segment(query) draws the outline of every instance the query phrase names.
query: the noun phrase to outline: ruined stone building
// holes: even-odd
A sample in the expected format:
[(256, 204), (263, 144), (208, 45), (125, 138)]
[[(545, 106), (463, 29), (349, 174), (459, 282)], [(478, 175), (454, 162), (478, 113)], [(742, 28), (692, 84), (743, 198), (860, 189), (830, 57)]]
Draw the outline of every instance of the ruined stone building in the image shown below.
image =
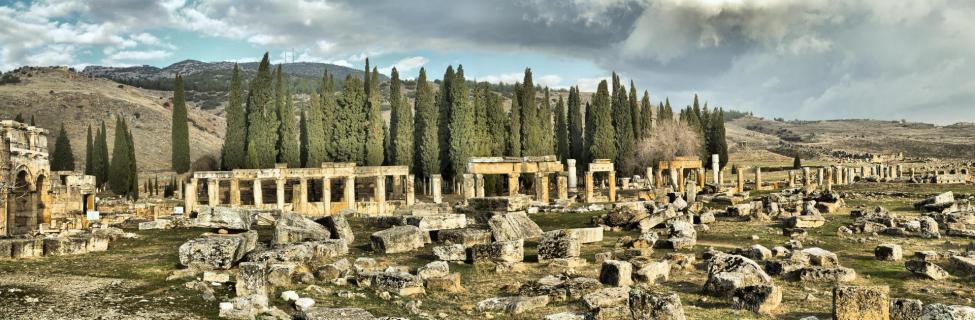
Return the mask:
[(48, 130), (9, 120), (0, 121), (0, 236), (10, 236), (28, 234), (36, 230), (39, 223), (49, 223), (51, 219), (48, 194), (50, 170), (47, 138)]

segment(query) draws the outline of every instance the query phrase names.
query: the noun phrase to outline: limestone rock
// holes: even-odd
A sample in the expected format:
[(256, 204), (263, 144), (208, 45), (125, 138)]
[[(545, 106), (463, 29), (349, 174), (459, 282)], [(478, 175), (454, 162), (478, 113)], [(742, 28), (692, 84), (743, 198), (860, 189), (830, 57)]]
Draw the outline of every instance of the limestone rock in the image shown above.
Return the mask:
[(593, 227), (589, 228), (580, 228), (564, 229), (569, 233), (575, 236), (582, 244), (593, 243), (599, 242), (603, 240), (603, 234), (604, 230), (600, 227)]
[(305, 242), (296, 244), (284, 245), (268, 250), (255, 251), (248, 255), (248, 260), (252, 261), (275, 262), (323, 263), (329, 262), (332, 258), (344, 255), (348, 253), (348, 245), (344, 240), (336, 239), (329, 239), (329, 240)]
[(636, 280), (649, 283), (656, 283), (658, 284), (668, 280), (671, 269), (670, 263), (666, 261), (651, 261), (641, 266), (635, 273)]
[(454, 229), (440, 230), (437, 235), (439, 241), (448, 242), (455, 244), (460, 244), (466, 247), (472, 246), (476, 244), (486, 244), (492, 242), (492, 233), (488, 230), (463, 228), (461, 229)]
[(436, 257), (440, 260), (445, 261), (464, 261), (466, 258), (466, 250), (464, 245), (458, 244), (451, 245), (446, 245), (433, 247), (433, 252)]
[(822, 226), (826, 223), (825, 217), (819, 214), (814, 214), (812, 215), (800, 215), (789, 218), (786, 223), (787, 226), (793, 228), (817, 228)]
[(374, 320), (375, 318), (372, 314), (365, 310), (360, 308), (330, 308), (322, 306), (315, 306), (303, 311), (302, 313), (303, 319), (310, 320)]
[(915, 259), (905, 261), (905, 268), (909, 271), (917, 275), (934, 280), (942, 280), (950, 277), (950, 275), (941, 267), (931, 262)]
[(603, 262), (600, 273), (600, 281), (604, 284), (615, 286), (628, 286), (633, 284), (632, 275), (632, 266), (629, 262), (617, 260), (608, 260)]
[(398, 253), (411, 251), (424, 246), (424, 242), (420, 229), (414, 226), (395, 226), (391, 228), (373, 233), (370, 238), (373, 250), (377, 252), (389, 254), (390, 253)]
[(737, 309), (742, 309), (749, 310), (753, 312), (766, 315), (770, 314), (781, 304), (782, 298), (782, 292), (779, 287), (772, 285), (755, 285), (735, 289), (732, 294), (733, 300), (733, 307)]
[(969, 275), (975, 274), (975, 258), (970, 257), (966, 256), (956, 256), (951, 257), (950, 261), (960, 270), (964, 272)]
[(258, 236), (256, 231), (249, 231), (244, 233), (228, 235), (205, 234), (203, 237), (192, 239), (182, 244), (178, 250), (180, 263), (185, 266), (195, 267), (202, 270), (223, 269), (228, 269), (232, 267), (234, 263), (240, 260), (249, 252), (253, 250), (256, 246)]
[(524, 244), (523, 240), (515, 240), (511, 241), (501, 241), (488, 244), (480, 244), (467, 248), (467, 262), (472, 263), (485, 261), (513, 263), (514, 262), (520, 262), (524, 260)]
[(477, 303), (476, 308), (479, 312), (493, 311), (498, 312), (505, 312), (511, 314), (519, 314), (546, 306), (549, 301), (549, 296), (542, 296), (528, 297), (518, 296), (516, 297), (499, 297), (486, 299)]
[(600, 308), (615, 307), (620, 305), (627, 304), (629, 296), (629, 287), (613, 287), (609, 288), (604, 288), (588, 294), (582, 298), (582, 302), (585, 307), (590, 310), (594, 310)]
[(542, 229), (523, 212), (514, 212), (492, 216), (489, 220), (488, 223), (495, 241), (505, 241), (521, 239), (534, 239), (539, 237), (542, 233)]
[(543, 233), (537, 248), (538, 260), (541, 262), (550, 259), (567, 258), (578, 257), (581, 252), (581, 243), (574, 233), (568, 232), (565, 230), (554, 230)]
[(417, 270), (417, 274), (422, 280), (426, 280), (430, 278), (447, 276), (449, 273), (449, 266), (446, 262), (442, 261), (435, 261), (429, 263), (422, 267)]
[(802, 268), (796, 271), (798, 280), (806, 282), (827, 282), (842, 283), (851, 282), (856, 279), (856, 273), (854, 269), (843, 267), (819, 267), (814, 266)]
[(897, 261), (901, 260), (903, 256), (903, 252), (901, 246), (896, 244), (881, 244), (875, 248), (874, 252), (876, 259), (881, 260)]
[(839, 266), (838, 256), (834, 253), (817, 247), (812, 247), (801, 250), (801, 254), (807, 258), (811, 265), (816, 266), (822, 266), (826, 267)]
[(683, 320), (687, 319), (684, 313), (680, 298), (677, 294), (663, 295), (656, 295), (643, 289), (635, 288), (630, 291), (628, 303), (632, 319), (643, 320)]
[(212, 207), (208, 206), (200, 206), (195, 209), (197, 216), (193, 224), (198, 227), (218, 229), (220, 228), (230, 230), (239, 230), (243, 231), (250, 230), (257, 220), (258, 213), (266, 210), (259, 210), (240, 208), (233, 208), (221, 206)]
[(958, 305), (946, 305), (938, 303), (924, 305), (920, 320), (968, 320), (975, 319), (975, 308)]
[(236, 276), (236, 283), (235, 287), (237, 296), (245, 296), (254, 294), (266, 296), (270, 291), (267, 278), (267, 264), (262, 262), (245, 262), (240, 264), (238, 272)]
[(468, 199), (468, 206), (475, 211), (511, 212), (522, 211), (526, 210), (531, 204), (531, 197), (524, 195), (519, 195), (517, 196), (481, 197)]
[(339, 213), (319, 219), (318, 222), (326, 227), (329, 231), (332, 238), (345, 240), (348, 244), (354, 242), (354, 234), (344, 214)]
[(697, 233), (692, 224), (685, 221), (674, 221), (670, 226), (670, 237), (664, 243), (670, 248), (677, 250), (692, 249), (696, 243), (697, 237)]
[(889, 319), (889, 309), (890, 305), (889, 296), (889, 286), (840, 286), (833, 289), (833, 316), (835, 320), (852, 320), (856, 319), (865, 320), (885, 320)]
[(761, 285), (772, 285), (772, 278), (756, 263), (752, 260), (742, 256), (737, 255), (719, 254), (711, 258), (708, 262), (708, 279), (704, 286), (704, 291), (716, 295), (730, 295), (735, 289), (748, 286)]
[(425, 282), (427, 289), (438, 291), (443, 291), (456, 293), (457, 292), (463, 292), (464, 290), (461, 283), (462, 278), (460, 273), (455, 272), (441, 277), (435, 277), (427, 278)]
[(417, 276), (402, 272), (382, 272), (372, 275), (371, 280), (371, 286), (378, 291), (383, 291), (402, 296), (408, 296), (425, 293), (423, 280)]
[(326, 240), (331, 238), (331, 234), (326, 227), (310, 219), (304, 217), (297, 213), (285, 213), (276, 221), (272, 243), (276, 245), (288, 244), (309, 241)]
[(896, 298), (891, 300), (890, 305), (890, 320), (918, 320), (922, 316), (923, 308), (923, 304), (920, 300), (912, 299), (900, 299)]
[(451, 229), (459, 229), (467, 227), (467, 217), (463, 214), (445, 214), (443, 215), (415, 216), (406, 216), (404, 220), (405, 224), (417, 226), (422, 231), (431, 231)]

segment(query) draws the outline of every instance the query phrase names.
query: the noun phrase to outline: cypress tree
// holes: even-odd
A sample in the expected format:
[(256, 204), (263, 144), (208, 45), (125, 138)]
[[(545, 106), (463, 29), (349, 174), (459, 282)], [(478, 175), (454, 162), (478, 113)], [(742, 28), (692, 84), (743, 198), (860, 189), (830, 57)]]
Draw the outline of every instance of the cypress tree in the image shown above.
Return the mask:
[(555, 125), (554, 132), (555, 130), (556, 154), (563, 162), (570, 158), (570, 151), (567, 118), (564, 101), (560, 95), (556, 105), (555, 116)]
[(471, 104), (474, 120), (473, 137), (475, 144), (471, 155), (480, 156), (485, 156), (491, 153), (493, 141), (492, 135), (488, 126), (488, 119), (487, 110), (490, 97), (489, 85), (485, 82), (477, 83), (473, 91), (473, 101)]
[(310, 105), (305, 112), (305, 125), (304, 125), (306, 152), (305, 167), (319, 167), (323, 162), (327, 162), (328, 153), (327, 146), (329, 137), (325, 136), (326, 129), (324, 127), (324, 116), (321, 97), (317, 94), (312, 94), (310, 101)]
[(793, 161), (793, 169), (801, 169), (801, 166), (802, 168), (801, 160), (798, 154), (796, 154)]
[[(508, 148), (508, 155), (510, 156), (519, 157), (523, 155), (522, 148), (522, 140), (521, 136), (522, 122), (521, 117), (522, 113), (519, 101), (520, 97), (519, 97), (516, 89), (516, 95), (511, 99), (509, 127)], [(516, 88), (520, 86), (516, 84)]]
[[(455, 74), (452, 66), (448, 66), (441, 82), (441, 86), (439, 92), (438, 107), (439, 111), (438, 122), (438, 135), (440, 151), (439, 157), (441, 162), (440, 167), (444, 179), (449, 181), (452, 177), (450, 158), (451, 132), (449, 128), (449, 124), (452, 118), (451, 114), (452, 108), (451, 103), (453, 80)], [(451, 185), (448, 183), (448, 187)]]
[(62, 122), (58, 136), (56, 139), (53, 152), (51, 156), (51, 160), (50, 167), (52, 171), (73, 171), (75, 167), (75, 161), (68, 135)]
[(112, 192), (118, 195), (128, 195), (131, 189), (129, 184), (131, 183), (130, 171), (131, 169), (129, 155), (130, 155), (128, 137), (124, 120), (121, 116), (116, 116), (116, 122), (114, 140), (110, 166), (109, 185)]
[(615, 130), (612, 119), (612, 111), (607, 81), (603, 80), (600, 83), (591, 105), (587, 107), (586, 138), (588, 145), (588, 160), (591, 161), (597, 159), (616, 159), (615, 134)]
[(550, 91), (547, 86), (544, 90), (544, 103), (541, 104), (539, 110), (539, 118), (541, 134), (540, 135), (540, 140), (542, 143), (539, 155), (554, 155), (556, 150), (554, 135), (553, 112), (551, 104)]
[(416, 152), (415, 156), (416, 162), (415, 166), (417, 171), (421, 176), (428, 177), (432, 174), (440, 174), (440, 152), (438, 132), (439, 130), (439, 112), (436, 105), (436, 100), (432, 88), (427, 80), (425, 69), (421, 67), (419, 75), (416, 82), (416, 97), (414, 103), (416, 114), (416, 124), (414, 130), (414, 145)]
[(336, 153), (336, 149), (334, 144), (329, 142), (333, 141), (333, 136), (336, 124), (335, 122), (337, 109), (337, 104), (333, 85), (334, 81), (331, 74), (326, 74), (323, 78), (321, 93), (322, 91), (321, 101), (322, 125), (324, 132), (322, 136), (324, 140), (325, 152), (322, 162), (335, 161)]
[(452, 176), (460, 175), (466, 172), (466, 165), (468, 160), (473, 154), (473, 149), (475, 145), (474, 133), (474, 112), (471, 104), (468, 98), (469, 94), (464, 76), (463, 66), (459, 65), (456, 73), (452, 79), (451, 91), (449, 92), (451, 104), (451, 117), (449, 127), (451, 133), (450, 148), (450, 156), (451, 166), (449, 170)]
[(366, 117), (364, 153), (365, 151), (365, 160), (364, 164), (370, 166), (377, 166), (382, 164), (384, 157), (384, 121), (382, 115), (378, 86), (378, 72), (374, 66), (372, 76), (367, 68), (364, 75), (367, 80), (364, 86), (366, 100), (363, 106)]
[(362, 107), (365, 103), (365, 97), (362, 84), (358, 78), (348, 74), (345, 80), (345, 87), (341, 96), (338, 100), (335, 115), (334, 130), (331, 139), (335, 149), (334, 162), (354, 162), (358, 164), (364, 164), (363, 152), (364, 142), (364, 124), (366, 120)]
[(222, 167), (226, 170), (230, 170), (243, 168), (245, 164), (246, 153), (247, 121), (247, 110), (244, 109), (241, 93), (241, 81), (239, 73), (239, 67), (236, 63), (234, 67), (229, 91), (228, 104), (225, 109), (226, 117), (226, 128), (223, 148), (221, 153), (222, 157)]
[(35, 116), (32, 113), (30, 120), (30, 126), (36, 126)]
[(127, 158), (126, 162), (128, 165), (129, 190), (128, 195), (132, 200), (139, 200), (138, 181), (138, 172), (135, 151), (134, 140), (131, 131), (123, 121), (125, 128)]
[(183, 78), (177, 73), (175, 80), (173, 102), (172, 125), (172, 155), (171, 159), (172, 169), (178, 173), (183, 173), (188, 171), (190, 167), (190, 154), (187, 109), (185, 100)]
[(246, 150), (247, 154), (246, 167), (256, 169), (274, 167), (277, 154), (276, 150), (279, 122), (275, 108), (275, 101), (268, 55), (265, 53), (255, 77), (250, 83), (246, 108), (248, 117), (247, 141)]
[(100, 186), (108, 183), (109, 163), (110, 160), (108, 155), (107, 136), (107, 129), (104, 121), (102, 120), (99, 131), (95, 138), (93, 157), (93, 170), (96, 176), (96, 184)]
[(581, 100), (578, 87), (570, 87), (568, 99), (568, 128), (569, 148), (570, 158), (577, 160), (577, 164), (581, 166), (586, 160), (585, 153), (584, 128), (582, 119), (583, 115), (582, 111)]
[[(307, 128), (308, 125), (307, 120), (308, 107), (304, 104), (298, 104), (299, 121), (298, 126), (299, 131), (300, 159), (301, 166), (304, 168), (308, 167), (308, 156), (309, 140)], [(309, 99), (313, 101), (319, 95), (313, 94)]]
[(616, 155), (615, 162), (617, 166), (616, 170), (621, 172), (622, 176), (629, 176), (633, 170), (631, 166), (634, 155), (634, 139), (632, 126), (631, 111), (627, 96), (625, 87), (619, 83), (619, 78), (614, 72), (613, 76), (614, 86), (612, 105), (612, 122), (615, 132), (615, 137)]
[(643, 97), (641, 101), (641, 106), (640, 108), (641, 114), (640, 116), (641, 120), (640, 122), (641, 128), (640, 132), (643, 134), (639, 137), (643, 139), (648, 138), (653, 134), (653, 132), (655, 126), (654, 111), (653, 113), (654, 108), (650, 101), (649, 92), (645, 90)]
[(84, 175), (94, 175), (94, 165), (93, 161), (94, 143), (90, 124), (88, 125), (87, 130), (86, 146), (85, 157), (85, 164)]
[(711, 143), (709, 153), (719, 155), (719, 167), (724, 168), (728, 161), (728, 148), (725, 135), (726, 133), (724, 119), (724, 113), (722, 109), (720, 109), (713, 113), (713, 119), (709, 122), (712, 126), (710, 139)]
[(20, 113), (19, 113), (15, 116), (14, 121), (18, 122), (23, 123), (25, 122), (22, 114)]
[(298, 119), (296, 118), (291, 92), (286, 92), (285, 102), (281, 114), (281, 124), (279, 132), (280, 145), (280, 157), (279, 162), (286, 163), (292, 168), (301, 167), (301, 152), (299, 140)]
[(487, 106), (485, 112), (487, 119), (486, 124), (488, 135), (490, 138), (488, 156), (501, 156), (505, 154), (507, 136), (509, 132), (503, 129), (509, 127), (509, 119), (503, 108), (502, 102), (499, 95), (487, 91)]
[(643, 132), (642, 115), (639, 103), (637, 99), (637, 94), (634, 82), (631, 79), (630, 84), (630, 88), (628, 100), (632, 123), (633, 135), (634, 139), (639, 139), (643, 136)]
[(393, 68), (391, 73), (390, 92), (391, 116), (390, 128), (391, 136), (391, 145), (392, 163), (396, 165), (404, 165), (412, 168), (413, 163), (414, 143), (413, 145), (414, 121), (413, 111), (403, 100), (401, 93), (401, 85), (397, 69)]
[(530, 68), (526, 68), (524, 76), (524, 83), (522, 84), (519, 96), (520, 98), (519, 104), (521, 108), (521, 124), (522, 156), (536, 156), (543, 155), (545, 151), (543, 147), (544, 143), (542, 135), (543, 130), (539, 111), (535, 103), (535, 89)]

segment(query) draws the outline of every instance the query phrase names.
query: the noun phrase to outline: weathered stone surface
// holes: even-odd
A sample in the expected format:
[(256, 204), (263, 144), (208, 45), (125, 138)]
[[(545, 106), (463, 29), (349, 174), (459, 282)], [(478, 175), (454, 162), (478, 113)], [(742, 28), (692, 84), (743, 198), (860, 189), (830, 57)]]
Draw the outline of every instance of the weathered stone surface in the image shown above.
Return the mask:
[(444, 215), (414, 216), (408, 216), (404, 217), (404, 223), (416, 226), (422, 231), (431, 231), (451, 229), (459, 229), (467, 227), (467, 217), (463, 214), (446, 214)]
[(781, 304), (782, 298), (782, 292), (779, 287), (772, 285), (755, 285), (735, 289), (732, 294), (733, 300), (733, 308), (740, 309), (749, 310), (753, 312), (766, 315), (770, 314)]
[(890, 305), (890, 320), (918, 320), (922, 316), (923, 308), (923, 304), (920, 300), (912, 299), (900, 299), (896, 298), (891, 300)]
[(254, 295), (239, 296), (233, 299), (232, 302), (220, 303), (219, 317), (229, 319), (254, 319), (255, 315), (268, 311), (268, 299), (266, 295), (260, 294), (252, 294)]
[(292, 278), (297, 268), (296, 264), (292, 262), (284, 262), (282, 263), (274, 263), (268, 265), (267, 276), (267, 282), (271, 287), (282, 288), (290, 288), (293, 284)]
[(692, 249), (696, 243), (697, 233), (692, 223), (684, 221), (675, 221), (669, 226), (670, 237), (664, 241), (661, 242), (665, 247), (677, 250), (683, 250)]
[(296, 243), (307, 241), (327, 240), (331, 238), (331, 234), (328, 229), (324, 226), (310, 219), (304, 217), (297, 213), (290, 213), (285, 213), (276, 221), (272, 243), (278, 245)]
[(319, 219), (318, 222), (328, 229), (332, 238), (345, 240), (348, 244), (354, 242), (354, 234), (344, 214), (339, 213)]
[(819, 266), (830, 267), (839, 265), (838, 257), (835, 253), (816, 247), (802, 249), (800, 254), (804, 255), (811, 265), (815, 266)]
[(796, 273), (798, 280), (808, 282), (831, 282), (840, 283), (851, 282), (856, 279), (856, 273), (854, 269), (843, 267), (820, 267), (815, 266), (811, 267), (807, 267), (797, 270)]
[(515, 196), (480, 197), (468, 199), (468, 206), (472, 209), (476, 211), (512, 212), (527, 210), (531, 203), (531, 197), (524, 195), (518, 195)]
[(373, 274), (371, 278), (371, 285), (375, 290), (384, 291), (401, 296), (408, 296), (425, 293), (422, 279), (420, 277), (403, 272), (384, 272)]
[(748, 286), (761, 285), (772, 285), (772, 278), (756, 263), (752, 260), (742, 256), (736, 255), (720, 254), (712, 257), (708, 262), (708, 279), (704, 286), (704, 291), (716, 295), (730, 295), (735, 289)]
[(546, 306), (550, 300), (548, 296), (525, 297), (519, 296), (517, 297), (499, 297), (486, 299), (477, 303), (476, 308), (479, 312), (493, 311), (498, 312), (505, 312), (511, 314), (519, 314)]
[(754, 260), (762, 261), (772, 259), (773, 255), (772, 251), (765, 247), (759, 244), (755, 244), (748, 248), (738, 249), (737, 248), (736, 253)]
[(903, 252), (901, 246), (896, 244), (881, 244), (875, 248), (874, 252), (876, 259), (881, 260), (897, 261), (901, 260), (903, 256)]
[(45, 256), (61, 256), (79, 254), (83, 254), (88, 252), (87, 244), (88, 242), (86, 238), (75, 236), (55, 236), (53, 237), (48, 237), (43, 239), (43, 252)]
[(508, 262), (506, 263), (520, 262), (524, 260), (524, 244), (523, 240), (513, 240), (511, 241), (501, 241), (488, 244), (480, 244), (467, 248), (467, 262), (472, 263), (488, 261), (495, 262)]
[(585, 307), (590, 310), (593, 310), (601, 308), (613, 307), (625, 304), (627, 304), (629, 296), (630, 287), (612, 287), (610, 288), (604, 288), (591, 293), (587, 294), (582, 298), (582, 302)]
[(600, 273), (600, 282), (604, 284), (616, 286), (628, 286), (633, 284), (632, 275), (632, 266), (629, 262), (617, 260), (608, 260), (603, 262)]
[(563, 312), (551, 314), (545, 316), (543, 320), (586, 320), (587, 318), (585, 313)]
[(453, 229), (441, 230), (437, 232), (438, 241), (449, 242), (455, 244), (460, 244), (466, 247), (472, 246), (476, 244), (486, 244), (492, 242), (492, 233), (488, 230), (464, 228), (462, 229)]
[(593, 243), (599, 242), (603, 240), (603, 234), (604, 230), (600, 227), (593, 227), (589, 228), (580, 228), (564, 229), (569, 233), (574, 235), (582, 244)]
[(190, 240), (182, 244), (179, 248), (179, 257), (181, 265), (195, 267), (202, 270), (221, 269), (228, 269), (232, 267), (234, 263), (242, 259), (244, 255), (253, 250), (256, 246), (258, 236), (256, 231), (248, 231), (243, 233), (228, 235), (206, 234), (202, 237)]
[(788, 227), (797, 228), (817, 228), (823, 226), (826, 222), (825, 218), (821, 215), (817, 214), (811, 215), (802, 215), (794, 216), (788, 219), (786, 223)]
[(240, 208), (233, 208), (221, 206), (212, 207), (208, 206), (200, 206), (195, 209), (197, 216), (193, 224), (198, 227), (219, 229), (220, 228), (230, 230), (241, 230), (243, 231), (250, 230), (256, 221), (256, 218), (259, 212), (269, 210), (259, 210)]
[(310, 320), (374, 320), (375, 318), (372, 314), (365, 310), (360, 308), (330, 308), (322, 306), (314, 306), (302, 312), (303, 319)]
[(172, 220), (166, 219), (157, 219), (152, 221), (140, 222), (138, 226), (138, 230), (155, 230), (172, 229)]
[(579, 257), (581, 251), (581, 243), (577, 238), (575, 233), (568, 232), (565, 230), (554, 230), (543, 233), (537, 248), (538, 260), (541, 262), (550, 259)]
[(44, 255), (44, 238), (35, 238), (33, 239), (11, 239), (11, 257), (15, 259), (39, 257)]
[(975, 308), (958, 305), (946, 305), (938, 303), (924, 305), (921, 320), (968, 320), (975, 319)]
[(636, 288), (630, 291), (628, 303), (632, 319), (643, 320), (683, 320), (687, 319), (684, 313), (680, 298), (677, 294), (664, 295), (659, 296), (642, 289)]
[(424, 246), (424, 242), (420, 229), (414, 226), (396, 226), (391, 228), (373, 233), (370, 237), (373, 250), (377, 252), (389, 254), (390, 253), (398, 253), (411, 251)]
[(942, 280), (950, 277), (950, 275), (941, 267), (931, 262), (915, 259), (905, 261), (905, 268), (909, 271), (919, 276), (934, 280)]
[(652, 261), (642, 265), (634, 274), (637, 281), (651, 283), (661, 283), (669, 279), (671, 268), (670, 264), (666, 261)]
[(435, 277), (429, 278), (425, 280), (427, 290), (428, 289), (437, 291), (456, 292), (461, 292), (465, 291), (461, 283), (462, 278), (460, 273), (455, 272), (441, 277)]
[(418, 268), (417, 274), (422, 280), (426, 280), (430, 278), (447, 276), (449, 273), (449, 266), (446, 262), (442, 261), (435, 261), (429, 263), (422, 267)]
[(240, 264), (236, 279), (235, 289), (238, 296), (245, 296), (254, 294), (266, 296), (270, 291), (267, 278), (267, 264), (262, 262), (244, 262)]
[(966, 256), (959, 256), (958, 255), (950, 257), (950, 262), (959, 270), (963, 272), (968, 275), (975, 274), (975, 258), (970, 257)]
[(921, 209), (927, 211), (939, 211), (954, 204), (955, 200), (953, 192), (949, 191), (922, 200), (914, 204), (914, 208)]
[(835, 320), (885, 320), (889, 319), (889, 286), (840, 286), (833, 289), (833, 316)]
[(542, 233), (542, 229), (523, 212), (514, 212), (494, 216), (489, 219), (488, 223), (495, 241), (505, 241), (521, 239), (534, 239), (539, 237)]
[(466, 250), (464, 246), (460, 244), (454, 244), (450, 245), (446, 245), (433, 247), (433, 252), (436, 257), (440, 260), (445, 261), (464, 261), (466, 258)]
[(327, 263), (332, 258), (344, 255), (348, 253), (348, 246), (344, 240), (336, 239), (329, 239), (329, 240), (305, 242), (296, 244), (287, 245), (283, 245), (273, 249), (260, 251), (256, 251), (248, 255), (248, 260), (252, 261), (275, 262), (323, 263)]

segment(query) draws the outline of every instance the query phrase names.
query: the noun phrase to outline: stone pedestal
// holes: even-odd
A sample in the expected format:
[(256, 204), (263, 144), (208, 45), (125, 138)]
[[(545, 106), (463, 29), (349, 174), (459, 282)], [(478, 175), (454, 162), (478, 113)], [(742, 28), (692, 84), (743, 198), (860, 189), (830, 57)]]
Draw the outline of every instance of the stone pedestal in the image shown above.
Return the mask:
[(432, 174), (430, 178), (431, 189), (432, 197), (433, 202), (438, 204), (442, 203), (442, 180), (441, 175), (437, 174)]
[(577, 183), (578, 185), (577, 176), (577, 168), (575, 159), (567, 159), (567, 170), (568, 174), (567, 175), (568, 189), (573, 192), (577, 192)]

